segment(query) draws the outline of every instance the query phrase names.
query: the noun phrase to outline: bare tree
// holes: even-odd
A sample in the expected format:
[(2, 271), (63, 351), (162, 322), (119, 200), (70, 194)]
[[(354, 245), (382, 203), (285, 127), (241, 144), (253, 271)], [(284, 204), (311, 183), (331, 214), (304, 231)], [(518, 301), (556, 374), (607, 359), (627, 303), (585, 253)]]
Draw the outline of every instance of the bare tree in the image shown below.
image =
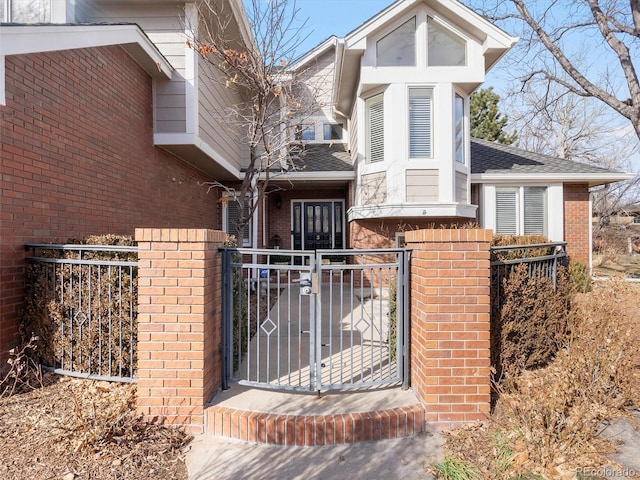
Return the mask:
[(237, 238), (254, 215), (261, 199), (274, 188), (271, 181), (280, 174), (297, 169), (299, 152), (293, 152), (289, 147), (293, 136), (292, 128), (317, 108), (313, 89), (300, 87), (303, 72), (288, 70), (302, 40), (307, 22), (298, 20), (299, 12), (295, 0), (253, 0), (244, 2), (249, 23), (250, 39), (243, 38), (238, 32), (243, 26), (229, 6), (232, 2), (216, 0), (201, 0), (198, 4), (199, 25), (191, 30), (198, 33), (189, 43), (206, 61), (208, 68), (208, 81), (231, 91), (237, 101), (220, 112), (219, 126), (240, 139), (248, 151), (248, 159), (244, 166), (244, 175), (238, 186), (215, 181), (207, 184), (210, 188), (223, 188), (226, 197), (238, 203)]
[[(552, 87), (542, 95), (530, 86), (525, 86), (523, 94), (518, 97), (518, 102), (512, 102), (511, 114), (519, 134), (519, 147), (539, 153), (555, 156), (617, 171), (632, 171), (631, 159), (640, 152), (640, 145), (628, 124), (622, 126), (619, 117), (613, 118), (606, 106), (590, 98), (578, 97), (567, 92), (557, 92), (558, 87)], [(615, 212), (628, 210), (640, 205), (640, 173), (632, 179), (606, 186), (596, 191), (594, 197), (594, 212), (602, 219), (606, 219)]]
[(637, 72), (637, 63), (640, 58), (640, 0), (552, 0), (543, 2), (518, 0), (501, 0), (486, 9), (482, 0), (466, 0), (468, 5), (512, 32), (520, 26), (522, 39), (514, 62), (526, 70), (520, 70), (520, 79), (525, 85), (539, 79), (544, 85), (556, 84), (575, 95), (597, 99), (631, 122), (636, 136), (640, 139), (640, 84)]

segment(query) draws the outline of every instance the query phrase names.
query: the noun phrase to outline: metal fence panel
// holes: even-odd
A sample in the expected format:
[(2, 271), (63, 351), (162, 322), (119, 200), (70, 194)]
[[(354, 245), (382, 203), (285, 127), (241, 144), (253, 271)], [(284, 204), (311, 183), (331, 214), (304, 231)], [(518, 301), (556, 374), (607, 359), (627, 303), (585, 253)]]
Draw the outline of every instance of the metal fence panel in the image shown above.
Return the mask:
[(48, 333), (41, 343), (45, 346), (40, 354), (46, 367), (57, 373), (73, 376), (124, 382), (135, 382), (137, 329), (137, 247), (81, 245), (27, 244), (33, 255), (28, 258), (31, 295), (27, 300), (29, 321), (38, 323)]
[(504, 282), (515, 269), (522, 264), (527, 265), (529, 276), (547, 277), (551, 279), (556, 286), (559, 267), (567, 265), (566, 242), (553, 242), (553, 243), (491, 247), (491, 294), (492, 316), (497, 315), (502, 307), (502, 287)]

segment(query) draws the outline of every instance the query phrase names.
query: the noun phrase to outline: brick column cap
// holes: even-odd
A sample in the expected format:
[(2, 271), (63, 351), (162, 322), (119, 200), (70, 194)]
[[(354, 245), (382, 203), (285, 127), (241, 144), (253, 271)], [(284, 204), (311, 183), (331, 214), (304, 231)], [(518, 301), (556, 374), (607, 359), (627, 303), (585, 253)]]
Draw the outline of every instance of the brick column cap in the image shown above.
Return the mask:
[(201, 242), (224, 243), (227, 237), (226, 233), (221, 231), (205, 229), (179, 228), (137, 228), (135, 231), (135, 241), (140, 242), (162, 241), (165, 242)]
[(405, 231), (405, 242), (410, 243), (435, 242), (491, 242), (493, 237), (493, 230), (483, 229), (424, 229), (424, 230)]

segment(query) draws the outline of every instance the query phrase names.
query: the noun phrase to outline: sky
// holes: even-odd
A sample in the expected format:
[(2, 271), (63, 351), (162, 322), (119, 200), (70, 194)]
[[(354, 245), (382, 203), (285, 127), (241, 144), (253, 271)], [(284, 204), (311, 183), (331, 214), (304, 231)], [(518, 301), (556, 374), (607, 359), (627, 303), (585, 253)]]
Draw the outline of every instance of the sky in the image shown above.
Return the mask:
[(309, 19), (307, 24), (309, 31), (309, 36), (302, 44), (300, 50), (301, 54), (311, 49), (332, 35), (342, 37), (391, 4), (394, 0), (297, 0), (296, 5), (300, 12), (299, 15), (301, 19)]

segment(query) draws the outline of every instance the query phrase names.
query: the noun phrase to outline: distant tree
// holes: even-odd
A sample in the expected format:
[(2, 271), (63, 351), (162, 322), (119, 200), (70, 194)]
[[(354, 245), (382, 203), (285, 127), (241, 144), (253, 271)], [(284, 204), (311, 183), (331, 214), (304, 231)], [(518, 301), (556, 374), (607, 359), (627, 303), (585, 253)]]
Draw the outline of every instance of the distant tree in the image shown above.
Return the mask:
[[(552, 87), (542, 95), (534, 89), (526, 87), (522, 95), (518, 96), (518, 106), (512, 106), (513, 120), (519, 131), (518, 147), (538, 153), (555, 156), (616, 171), (627, 172), (634, 170), (631, 159), (638, 154), (640, 145), (629, 126), (621, 126), (618, 117), (611, 119), (612, 115), (603, 104), (591, 98), (584, 98), (566, 93), (557, 92), (558, 87)], [(632, 179), (605, 186), (594, 192), (593, 213), (604, 220), (617, 212), (634, 210), (640, 203), (640, 173)]]
[(499, 106), (500, 96), (493, 91), (493, 87), (481, 89), (471, 95), (470, 113), (471, 121), (471, 136), (477, 138), (509, 145), (517, 141), (518, 135), (514, 132), (510, 134), (504, 131), (508, 121), (508, 116), (503, 116), (499, 111)]
[(508, 75), (519, 79), (522, 85), (537, 83), (536, 88), (539, 92), (549, 91), (553, 85), (561, 86), (560, 93), (570, 92), (581, 97), (595, 98), (629, 121), (636, 135), (640, 140), (640, 81), (637, 68), (640, 57), (640, 0), (555, 0), (551, 1), (505, 0), (490, 2), (483, 0), (464, 0), (469, 6), (512, 33), (520, 35), (521, 39), (502, 66), (508, 65)]

